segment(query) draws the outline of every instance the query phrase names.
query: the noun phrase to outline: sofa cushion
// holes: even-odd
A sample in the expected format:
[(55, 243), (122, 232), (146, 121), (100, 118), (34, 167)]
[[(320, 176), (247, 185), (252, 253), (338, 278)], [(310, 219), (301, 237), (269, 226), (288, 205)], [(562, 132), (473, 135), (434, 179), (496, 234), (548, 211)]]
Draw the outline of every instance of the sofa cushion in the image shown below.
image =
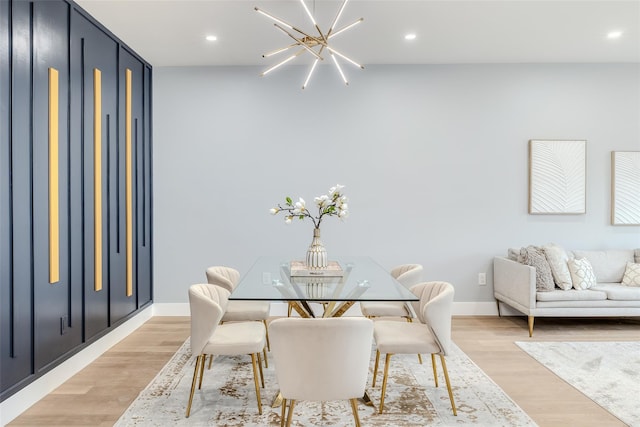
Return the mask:
[(568, 267), (567, 262), (569, 261), (569, 257), (566, 251), (561, 247), (553, 243), (542, 246), (546, 258), (549, 263), (555, 284), (560, 288), (566, 290), (572, 288), (572, 276)]
[(603, 300), (607, 299), (606, 291), (598, 290), (594, 287), (589, 289), (583, 290), (569, 289), (571, 290), (561, 290), (557, 289), (550, 292), (536, 292), (536, 298), (539, 301), (584, 301)]
[(588, 259), (592, 266), (597, 282), (621, 283), (626, 266), (626, 262), (634, 262), (634, 250), (629, 250), (586, 251), (580, 250), (573, 251), (574, 258), (584, 258)]
[(635, 259), (635, 263), (640, 263), (640, 248), (636, 249), (635, 250), (635, 256), (634, 254)]
[(635, 263), (627, 262), (626, 268), (623, 277), (622, 281), (622, 285), (629, 286), (640, 286), (640, 263)]
[(523, 264), (534, 267), (536, 271), (536, 290), (541, 292), (552, 291), (555, 287), (555, 285), (550, 267), (542, 250), (534, 246), (530, 246), (521, 249), (520, 254)]
[(599, 283), (588, 291), (600, 291), (606, 293), (608, 300), (629, 301), (640, 301), (640, 287), (636, 287), (624, 286), (618, 283)]
[(590, 288), (596, 284), (596, 279), (590, 262), (585, 258), (574, 259), (568, 260), (567, 265), (570, 272), (574, 289), (586, 289)]

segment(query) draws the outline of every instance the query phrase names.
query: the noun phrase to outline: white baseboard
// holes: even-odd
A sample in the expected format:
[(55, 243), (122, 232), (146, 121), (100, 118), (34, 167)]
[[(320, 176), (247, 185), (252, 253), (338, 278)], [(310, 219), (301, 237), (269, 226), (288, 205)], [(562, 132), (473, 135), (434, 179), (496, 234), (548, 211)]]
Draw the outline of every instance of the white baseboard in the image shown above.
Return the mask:
[[(8, 423), (96, 359), (114, 345), (130, 334), (153, 316), (190, 316), (189, 303), (154, 303), (129, 320), (50, 371), (4, 401), (0, 403), (0, 426)], [(495, 302), (454, 302), (453, 314), (458, 316), (473, 315), (497, 315), (497, 307)], [(270, 315), (275, 316), (287, 316), (287, 304), (282, 302), (272, 303)], [(358, 304), (354, 304), (344, 315), (351, 316), (361, 315)]]
[(30, 407), (62, 384), (78, 372), (91, 363), (110, 348), (130, 334), (153, 316), (153, 306), (149, 306), (133, 317), (56, 367), (0, 403), (0, 425), (4, 426)]

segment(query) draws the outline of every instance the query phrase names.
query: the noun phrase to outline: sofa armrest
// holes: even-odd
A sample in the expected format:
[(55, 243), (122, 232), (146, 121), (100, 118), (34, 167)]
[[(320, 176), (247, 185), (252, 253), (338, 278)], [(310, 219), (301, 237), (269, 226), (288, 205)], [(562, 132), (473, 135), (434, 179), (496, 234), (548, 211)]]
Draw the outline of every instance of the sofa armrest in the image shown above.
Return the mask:
[(535, 309), (536, 301), (536, 271), (534, 267), (522, 264), (512, 260), (502, 257), (494, 257), (494, 262), (493, 266), (494, 270), (494, 294), (495, 298), (510, 305), (528, 315), (530, 309)]

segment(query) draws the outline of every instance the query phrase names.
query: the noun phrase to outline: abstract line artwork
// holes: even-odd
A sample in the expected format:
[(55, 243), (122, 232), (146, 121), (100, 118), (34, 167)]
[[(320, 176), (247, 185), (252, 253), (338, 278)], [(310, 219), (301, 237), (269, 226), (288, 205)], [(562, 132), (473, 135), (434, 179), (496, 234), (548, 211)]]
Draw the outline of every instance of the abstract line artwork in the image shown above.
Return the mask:
[(612, 225), (640, 225), (640, 151), (634, 152), (617, 152), (613, 151), (612, 157)]
[(529, 140), (529, 214), (584, 214), (586, 210), (586, 140)]

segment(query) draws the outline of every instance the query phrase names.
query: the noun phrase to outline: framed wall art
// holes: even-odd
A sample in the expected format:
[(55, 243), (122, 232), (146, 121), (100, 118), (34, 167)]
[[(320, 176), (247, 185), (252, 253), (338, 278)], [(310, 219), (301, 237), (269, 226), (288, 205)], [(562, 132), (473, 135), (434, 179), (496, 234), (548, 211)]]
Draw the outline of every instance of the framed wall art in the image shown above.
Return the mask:
[(617, 151), (611, 152), (612, 187), (611, 220), (613, 225), (640, 225), (640, 151), (631, 152)]
[(529, 140), (529, 214), (586, 214), (586, 140)]

